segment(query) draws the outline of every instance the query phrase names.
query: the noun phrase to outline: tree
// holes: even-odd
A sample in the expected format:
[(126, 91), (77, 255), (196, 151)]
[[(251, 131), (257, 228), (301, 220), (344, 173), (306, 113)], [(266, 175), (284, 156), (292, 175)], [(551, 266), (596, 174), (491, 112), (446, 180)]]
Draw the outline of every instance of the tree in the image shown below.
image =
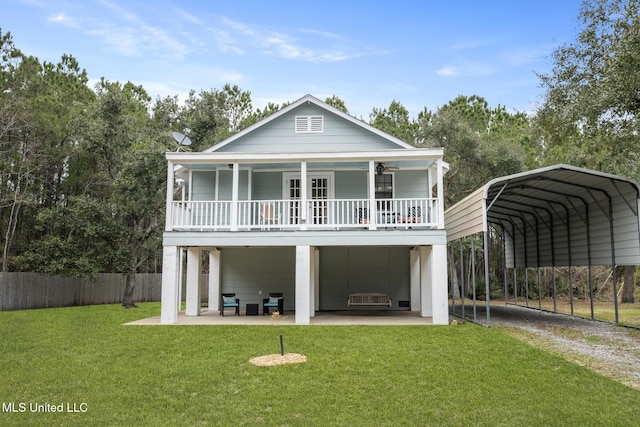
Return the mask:
[(493, 178), (519, 172), (524, 168), (525, 151), (523, 141), (527, 140), (529, 133), (528, 121), (524, 115), (518, 113), (510, 114), (501, 106), (495, 109), (490, 108), (485, 99), (475, 95), (470, 97), (460, 96), (440, 108), (433, 114), (426, 110), (419, 115), (417, 135), (416, 139), (426, 146), (439, 146), (445, 149), (445, 159), (450, 165), (450, 170), (445, 176), (445, 207), (451, 206)]
[(241, 91), (237, 86), (226, 85), (221, 90), (202, 91), (198, 94), (191, 90), (182, 113), (182, 123), (191, 130), (191, 134), (194, 144), (192, 148), (195, 151), (201, 151), (227, 138), (254, 123), (258, 118), (254, 112), (249, 91)]
[(410, 119), (408, 110), (401, 104), (393, 99), (388, 109), (382, 109), (374, 108), (370, 114), (370, 124), (375, 127), (408, 143), (413, 144), (416, 139), (416, 132), (417, 126), (415, 122)]
[[(40, 272), (81, 276), (107, 272), (119, 272), (126, 275), (126, 284), (123, 303), (127, 308), (133, 306), (134, 275), (145, 261), (148, 243), (159, 244), (160, 225), (164, 217), (166, 166), (164, 155), (170, 129), (162, 121), (162, 110), (159, 106), (158, 121), (153, 121), (149, 113), (149, 98), (143, 88), (130, 83), (122, 84), (102, 79), (96, 86), (96, 97), (75, 118), (75, 131), (76, 151), (69, 161), (64, 181), (83, 185), (64, 185), (66, 189), (74, 188), (76, 192), (66, 192), (63, 203), (57, 203), (51, 206), (41, 206), (36, 217), (36, 229), (38, 236), (32, 239), (28, 249), (18, 258), (22, 268)], [(166, 102), (155, 105), (169, 108)]]
[(339, 96), (333, 95), (332, 96), (325, 99), (325, 103), (334, 107), (343, 112), (348, 114), (348, 110), (343, 100), (338, 97)]
[[(640, 131), (640, 44), (640, 0), (584, 0), (578, 19), (582, 26), (574, 43), (562, 46), (554, 51), (552, 57), (554, 66), (550, 73), (539, 75), (545, 94), (545, 100), (536, 117), (537, 128), (544, 140), (545, 160), (549, 163), (564, 162), (629, 177), (637, 181), (640, 177), (640, 165), (637, 160), (640, 153), (640, 141), (637, 136)], [(626, 271), (622, 302), (633, 302), (633, 284), (627, 282), (632, 275)]]
[(74, 117), (94, 96), (86, 85), (87, 79), (86, 72), (80, 69), (76, 60), (68, 55), (64, 55), (58, 64), (45, 62), (41, 64), (36, 58), (23, 55), (13, 44), (9, 33), (0, 36), (0, 219), (3, 229), (3, 271), (9, 270), (11, 252), (18, 252), (28, 245), (28, 238), (34, 231), (34, 221), (41, 206), (49, 207), (64, 202), (65, 180), (69, 165), (77, 146), (72, 137)]

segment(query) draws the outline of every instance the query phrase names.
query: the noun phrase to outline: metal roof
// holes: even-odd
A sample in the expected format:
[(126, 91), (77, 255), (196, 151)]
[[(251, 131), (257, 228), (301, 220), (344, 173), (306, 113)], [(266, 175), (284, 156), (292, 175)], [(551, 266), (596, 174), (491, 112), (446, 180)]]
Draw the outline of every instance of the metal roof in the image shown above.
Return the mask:
[(571, 166), (561, 164), (494, 179), (455, 205), (445, 211), (445, 226), (447, 230), (447, 240), (451, 241), (487, 230), (489, 224), (494, 224), (504, 229), (507, 267), (526, 267), (572, 265), (640, 265), (639, 187), (636, 183), (623, 177)]

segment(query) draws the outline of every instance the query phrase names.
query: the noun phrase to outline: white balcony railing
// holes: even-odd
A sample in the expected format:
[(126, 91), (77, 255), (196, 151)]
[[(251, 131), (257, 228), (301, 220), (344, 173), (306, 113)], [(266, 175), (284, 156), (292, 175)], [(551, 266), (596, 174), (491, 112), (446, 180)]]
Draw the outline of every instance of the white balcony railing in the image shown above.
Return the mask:
[(277, 200), (239, 201), (235, 203), (228, 201), (176, 201), (172, 203), (172, 222), (170, 226), (172, 230), (232, 231), (241, 230), (261, 230), (345, 229), (408, 228), (419, 227), (438, 228), (440, 220), (437, 216), (437, 198), (425, 198), (423, 199), (394, 199), (376, 200), (375, 206), (371, 207), (368, 199), (336, 199), (308, 200), (303, 213), (300, 200)]

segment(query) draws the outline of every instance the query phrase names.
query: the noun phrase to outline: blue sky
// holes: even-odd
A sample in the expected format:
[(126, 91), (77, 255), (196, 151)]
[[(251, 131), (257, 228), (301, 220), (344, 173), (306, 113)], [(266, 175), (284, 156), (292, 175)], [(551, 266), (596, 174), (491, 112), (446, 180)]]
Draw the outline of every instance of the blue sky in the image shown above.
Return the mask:
[(424, 107), (434, 110), (461, 95), (480, 95), (493, 107), (504, 105), (510, 111), (533, 112), (542, 95), (536, 73), (548, 72), (552, 66), (550, 55), (557, 46), (575, 41), (580, 0), (489, 1), (372, 1), (324, 0), (320, 2), (281, 1), (131, 0), (3, 0), (0, 29), (12, 34), (15, 45), (25, 53), (56, 64), (64, 53), (73, 55), (94, 82), (105, 76), (108, 80), (140, 84), (153, 96), (179, 95), (183, 100), (189, 91), (220, 89), (228, 82), (251, 92), (254, 107), (262, 107), (268, 102), (293, 101), (308, 93), (322, 99), (335, 94), (344, 100), (351, 114), (368, 120), (372, 108), (387, 108), (393, 99), (404, 105), (414, 117)]

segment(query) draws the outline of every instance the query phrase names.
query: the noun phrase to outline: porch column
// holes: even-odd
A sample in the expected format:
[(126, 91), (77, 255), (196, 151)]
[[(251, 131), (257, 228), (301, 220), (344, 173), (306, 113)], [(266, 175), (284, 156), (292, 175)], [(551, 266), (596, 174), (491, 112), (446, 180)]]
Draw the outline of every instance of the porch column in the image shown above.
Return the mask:
[(420, 272), (421, 268), (420, 259), (420, 248), (412, 248), (410, 251), (410, 297), (411, 311), (420, 311), (421, 301), (421, 295), (420, 291), (421, 287), (421, 281)]
[(173, 194), (174, 172), (174, 165), (172, 161), (168, 161), (167, 172), (166, 197), (165, 223), (165, 231), (171, 231), (173, 218), (172, 211)]
[(235, 161), (232, 165), (232, 195), (231, 214), (230, 223), (231, 231), (238, 231), (238, 211), (239, 189), (239, 164)]
[(368, 187), (369, 191), (369, 207), (368, 211), (369, 217), (369, 230), (377, 230), (377, 206), (375, 196), (375, 176), (376, 172), (375, 167), (375, 163), (372, 159), (369, 162), (369, 183)]
[(434, 171), (432, 167), (431, 166), (428, 170), (428, 192), (427, 196), (429, 199), (433, 198), (433, 182), (437, 180), (434, 176)]
[(179, 291), (178, 268), (178, 248), (175, 246), (163, 246), (163, 252), (161, 302), (161, 324), (176, 324), (178, 317)]
[(300, 216), (300, 230), (307, 230), (308, 213), (307, 198), (307, 190), (308, 186), (307, 179), (307, 165), (306, 161), (301, 161), (300, 182), (300, 210), (299, 208)]
[(209, 263), (208, 304), (209, 311), (219, 311), (220, 293), (220, 282), (221, 260), (221, 251), (216, 248), (212, 248), (209, 253)]
[(201, 248), (197, 247), (189, 247), (187, 250), (187, 267), (186, 290), (186, 306), (185, 315), (190, 316), (200, 316), (200, 302), (201, 298), (199, 282), (200, 272), (200, 262)]
[(310, 246), (296, 246), (295, 288), (295, 324), (306, 325), (310, 323), (310, 313), (312, 308), (311, 299), (312, 298), (311, 291), (312, 280), (311, 275), (311, 265), (312, 255)]
[(446, 245), (420, 246), (421, 306), (421, 317), (432, 317), (433, 324), (448, 324), (447, 287)]
[(438, 198), (437, 209), (437, 215), (438, 229), (444, 229), (444, 184), (443, 177), (444, 173), (443, 168), (443, 160), (439, 158), (436, 162), (437, 170), (437, 194)]

